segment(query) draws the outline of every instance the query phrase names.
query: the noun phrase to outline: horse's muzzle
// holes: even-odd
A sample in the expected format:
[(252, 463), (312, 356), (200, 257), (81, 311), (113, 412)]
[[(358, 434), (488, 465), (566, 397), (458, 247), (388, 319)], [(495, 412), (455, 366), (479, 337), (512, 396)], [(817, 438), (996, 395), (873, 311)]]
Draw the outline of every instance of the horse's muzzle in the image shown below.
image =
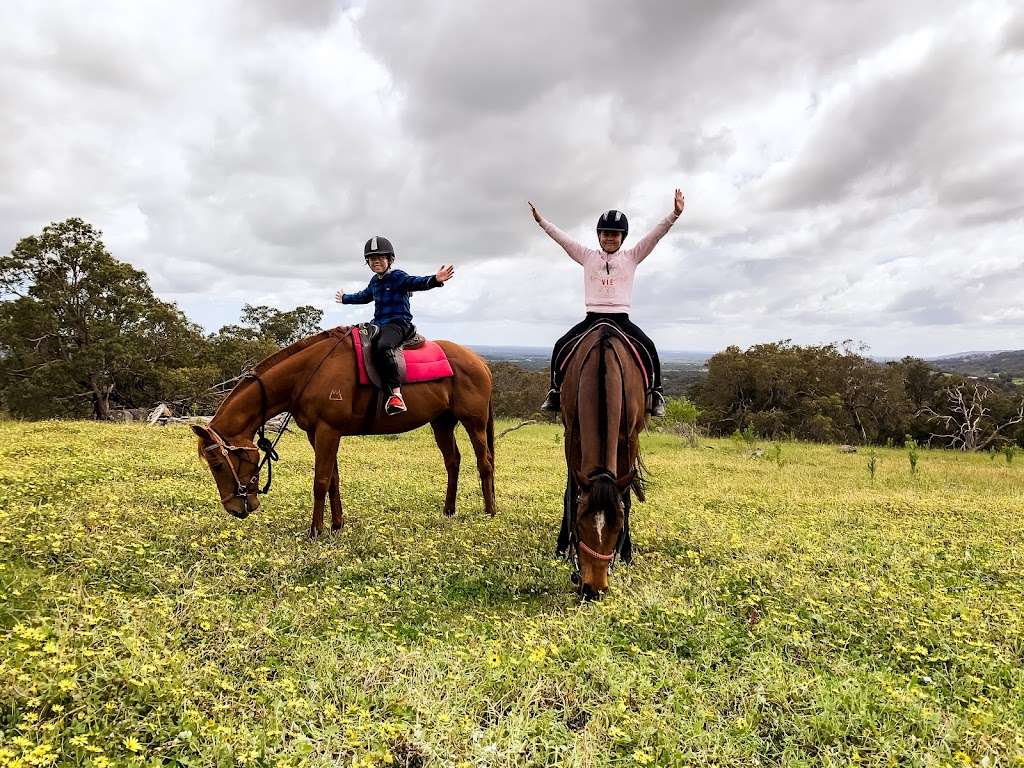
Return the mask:
[(584, 601), (590, 601), (599, 600), (603, 597), (604, 591), (595, 591), (590, 584), (584, 583), (579, 591)]

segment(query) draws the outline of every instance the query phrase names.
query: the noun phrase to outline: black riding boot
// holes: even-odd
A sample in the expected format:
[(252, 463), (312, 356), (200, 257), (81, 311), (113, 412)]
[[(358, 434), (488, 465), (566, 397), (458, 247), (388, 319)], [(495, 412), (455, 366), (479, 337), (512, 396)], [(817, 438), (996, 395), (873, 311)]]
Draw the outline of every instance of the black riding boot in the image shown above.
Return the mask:
[(665, 399), (660, 384), (652, 389), (651, 398), (651, 407), (650, 412), (653, 417), (661, 417), (665, 415), (666, 409)]
[(553, 355), (551, 367), (552, 372), (550, 378), (550, 388), (543, 403), (539, 409), (543, 412), (551, 412), (556, 413), (560, 412), (560, 382), (555, 372), (555, 360)]

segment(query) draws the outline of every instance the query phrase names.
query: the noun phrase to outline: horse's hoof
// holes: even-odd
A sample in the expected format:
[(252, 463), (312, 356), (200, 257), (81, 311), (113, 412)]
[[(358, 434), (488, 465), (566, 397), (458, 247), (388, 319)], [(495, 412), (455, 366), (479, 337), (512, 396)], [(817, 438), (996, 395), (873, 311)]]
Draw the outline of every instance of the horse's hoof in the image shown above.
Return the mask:
[(575, 586), (579, 586), (581, 582), (581, 577), (579, 573), (574, 571), (570, 577), (571, 583)]
[(311, 527), (308, 533), (308, 540), (315, 540), (319, 536), (322, 531), (318, 531), (315, 527)]
[(452, 517), (455, 513), (455, 508), (444, 508), (443, 510), (443, 514), (447, 517)]
[(331, 529), (332, 532), (336, 532), (343, 529), (345, 524), (343, 523), (339, 523), (341, 524), (332, 524)]

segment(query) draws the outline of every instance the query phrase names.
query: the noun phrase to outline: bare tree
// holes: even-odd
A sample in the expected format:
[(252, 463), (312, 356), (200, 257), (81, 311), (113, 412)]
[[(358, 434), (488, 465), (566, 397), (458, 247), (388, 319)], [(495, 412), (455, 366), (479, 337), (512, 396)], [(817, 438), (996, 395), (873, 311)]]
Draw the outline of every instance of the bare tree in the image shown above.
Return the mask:
[(948, 399), (949, 414), (939, 414), (929, 407), (921, 408), (916, 415), (924, 415), (942, 423), (945, 431), (932, 433), (929, 440), (936, 438), (950, 440), (952, 447), (966, 451), (982, 450), (995, 442), (1008, 440), (1002, 433), (1008, 428), (1024, 421), (1024, 399), (1015, 413), (1001, 424), (993, 421), (990, 407), (984, 404), (993, 391), (980, 383), (962, 383), (943, 390)]

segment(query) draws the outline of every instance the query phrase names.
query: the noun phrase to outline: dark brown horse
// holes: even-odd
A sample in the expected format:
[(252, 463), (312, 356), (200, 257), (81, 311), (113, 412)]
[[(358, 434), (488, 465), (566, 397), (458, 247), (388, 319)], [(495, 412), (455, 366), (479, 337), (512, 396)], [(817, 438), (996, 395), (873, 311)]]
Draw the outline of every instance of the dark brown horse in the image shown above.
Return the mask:
[(639, 436), (646, 423), (645, 376), (629, 343), (613, 325), (600, 323), (590, 328), (577, 345), (566, 368), (561, 389), (561, 416), (565, 428), (564, 441), (568, 478), (562, 526), (557, 547), (559, 553), (567, 553), (575, 570), (573, 577), (585, 598), (595, 597), (608, 590), (608, 576), (616, 557), (631, 562), (632, 552), (629, 530), (630, 490), (643, 500)]
[(459, 422), (465, 427), (476, 455), (486, 514), (495, 515), (492, 377), (485, 361), (469, 350), (448, 341), (438, 341), (452, 367), (454, 377), (403, 386), (408, 411), (397, 416), (385, 416), (378, 411), (378, 389), (359, 384), (351, 328), (344, 325), (297, 342), (263, 360), (252, 373), (242, 379), (227, 396), (208, 425), (191, 427), (199, 437), (199, 454), (208, 462), (226, 511), (241, 519), (259, 507), (259, 453), (252, 440), (266, 420), (287, 410), (306, 433), (315, 453), (312, 520), (308, 535), (315, 537), (324, 530), (325, 498), (330, 498), (332, 531), (344, 526), (337, 457), (341, 436), (407, 432), (430, 422), (447, 471), (447, 492), (443, 510), (446, 515), (454, 515), (460, 460), (454, 429)]

